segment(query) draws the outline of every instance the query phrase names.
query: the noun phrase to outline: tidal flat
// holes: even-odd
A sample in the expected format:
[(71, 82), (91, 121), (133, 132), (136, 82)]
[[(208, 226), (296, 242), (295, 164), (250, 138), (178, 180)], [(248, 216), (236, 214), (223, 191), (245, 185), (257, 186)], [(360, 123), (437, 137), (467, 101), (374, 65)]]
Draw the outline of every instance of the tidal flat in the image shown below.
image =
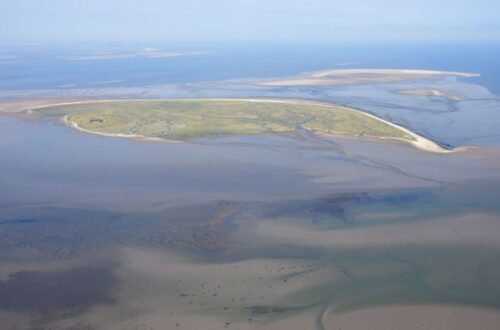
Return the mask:
[[(0, 116), (0, 324), (7, 329), (339, 329), (385, 329), (390, 326), (408, 329), (465, 329), (479, 325), (486, 329), (498, 329), (500, 315), (500, 262), (498, 193), (500, 185), (500, 153), (495, 144), (481, 145), (456, 153), (430, 153), (403, 143), (309, 134), (301, 132), (247, 134), (197, 135), (175, 144), (98, 135), (75, 130), (60, 121), (61, 109), (40, 109), (27, 113), (25, 108), (15, 115)], [(463, 102), (423, 95), (399, 95), (396, 90), (446, 84), (443, 80), (355, 85), (332, 91), (344, 95), (365, 90), (359, 104), (380, 105), (385, 101), (396, 101), (387, 111), (395, 111), (398, 102), (427, 105), (421, 113), (407, 109), (406, 126), (430, 138), (446, 136), (439, 125), (419, 126), (433, 110), (433, 116), (449, 114), (450, 105), (459, 109)], [(458, 147), (474, 145), (458, 139), (435, 140)], [(466, 133), (481, 138), (485, 126)], [(300, 89), (300, 93), (325, 92), (324, 88)], [(454, 81), (447, 84), (449, 91), (463, 86)], [(380, 94), (377, 104), (369, 100)]]

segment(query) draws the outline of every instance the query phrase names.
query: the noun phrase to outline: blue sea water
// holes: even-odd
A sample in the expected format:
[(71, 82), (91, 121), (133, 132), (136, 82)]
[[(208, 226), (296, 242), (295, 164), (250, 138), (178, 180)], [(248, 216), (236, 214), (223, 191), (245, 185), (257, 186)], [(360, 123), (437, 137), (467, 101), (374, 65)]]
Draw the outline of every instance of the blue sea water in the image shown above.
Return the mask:
[(358, 68), (393, 68), (426, 69), (457, 71), (480, 73), (481, 77), (471, 80), (486, 87), (494, 93), (500, 94), (500, 44), (474, 43), (450, 44), (397, 43), (389, 44), (277, 44), (199, 44), (195, 45), (177, 44), (164, 44), (146, 45), (163, 51), (200, 51), (204, 54), (158, 58), (136, 57), (113, 59), (89, 60), (70, 60), (71, 58), (89, 56), (97, 54), (131, 54), (140, 50), (144, 45), (108, 46), (22, 46), (4, 45), (0, 51), (0, 90), (10, 90), (142, 86), (175, 83), (186, 83), (245, 78), (254, 78), (288, 76), (315, 70)]

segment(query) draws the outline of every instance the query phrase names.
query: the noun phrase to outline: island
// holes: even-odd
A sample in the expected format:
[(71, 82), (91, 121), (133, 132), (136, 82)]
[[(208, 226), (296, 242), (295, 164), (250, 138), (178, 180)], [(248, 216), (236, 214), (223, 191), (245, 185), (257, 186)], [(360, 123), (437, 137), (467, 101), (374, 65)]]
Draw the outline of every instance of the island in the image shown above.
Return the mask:
[(426, 151), (443, 153), (452, 151), (442, 147), (436, 143), (403, 127), (363, 111), (339, 105), (301, 100), (249, 99), (200, 99), (178, 100), (110, 100), (70, 102), (37, 107), (28, 111), (44, 108), (44, 116), (61, 116), (67, 125), (85, 132), (103, 135), (175, 142), (181, 142), (197, 138), (238, 135), (275, 134), (290, 134), (301, 130), (319, 137), (337, 137), (376, 140), (388, 140), (404, 142)]

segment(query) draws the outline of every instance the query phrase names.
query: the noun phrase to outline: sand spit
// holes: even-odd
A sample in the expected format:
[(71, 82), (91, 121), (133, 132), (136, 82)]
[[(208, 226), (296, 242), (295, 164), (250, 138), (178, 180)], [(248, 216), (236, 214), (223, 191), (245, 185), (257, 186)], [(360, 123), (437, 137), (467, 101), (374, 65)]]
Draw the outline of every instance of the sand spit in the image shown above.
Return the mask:
[(30, 114), (33, 109), (41, 109), (57, 105), (71, 104), (75, 104), (77, 102), (88, 102), (99, 101), (97, 100), (76, 100), (54, 99), (27, 99), (25, 100), (0, 102), (0, 113), (5, 114), (18, 114), (26, 112)]
[(309, 73), (299, 76), (281, 79), (272, 79), (264, 81), (259, 85), (268, 86), (280, 86), (284, 87), (291, 86), (306, 86), (329, 85), (355, 84), (368, 83), (384, 83), (413, 80), (417, 80), (431, 78), (439, 76), (453, 76), (466, 78), (479, 76), (478, 74), (470, 73), (441, 71), (423, 70), (374, 69), (345, 69), (343, 70), (328, 70)]
[[(417, 134), (406, 128), (360, 110), (324, 102), (303, 100), (285, 99), (270, 99), (248, 98), (214, 98), (212, 99), (195, 99), (201, 101), (234, 101), (257, 102), (282, 103), (295, 104), (308, 104), (325, 107), (334, 108), (339, 108), (345, 110), (357, 112), (396, 128), (411, 136), (415, 140), (410, 140), (394, 138), (388, 138), (384, 140), (395, 140), (407, 143), (421, 150), (429, 152), (445, 154), (449, 153), (465, 151), (471, 147), (460, 147), (452, 149), (447, 149), (442, 147), (434, 141)], [(194, 99), (111, 99), (109, 100), (90, 100), (69, 102), (53, 103), (45, 104), (27, 108), (25, 106), (24, 111), (29, 114), (33, 111), (43, 110), (50, 107), (72, 105), (92, 103), (98, 103), (121, 102), (125, 101), (129, 102), (162, 101), (191, 101)], [(106, 136), (131, 138), (146, 141), (153, 141), (158, 142), (160, 141), (172, 143), (178, 143), (181, 141), (170, 140), (131, 134), (108, 134), (85, 130), (74, 123), (70, 123), (65, 117), (64, 122), (68, 125), (76, 129), (89, 133)], [(321, 136), (330, 137), (334, 137), (337, 135), (324, 132), (314, 132)], [(17, 110), (19, 113), (21, 110)]]

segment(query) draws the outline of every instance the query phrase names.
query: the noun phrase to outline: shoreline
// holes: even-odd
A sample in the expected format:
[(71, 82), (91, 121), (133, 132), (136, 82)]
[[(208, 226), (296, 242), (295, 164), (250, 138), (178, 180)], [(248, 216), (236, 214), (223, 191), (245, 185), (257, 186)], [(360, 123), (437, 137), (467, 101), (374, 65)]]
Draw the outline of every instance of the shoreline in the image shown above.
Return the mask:
[[(452, 149), (448, 149), (444, 148), (437, 143), (412, 131), (409, 129), (376, 116), (367, 112), (353, 108), (326, 102), (295, 99), (279, 99), (257, 98), (210, 98), (208, 99), (118, 99), (96, 100), (89, 100), (48, 104), (32, 107), (21, 111), (30, 114), (35, 111), (53, 107), (71, 105), (93, 103), (128, 102), (175, 101), (213, 101), (260, 102), (294, 104), (306, 104), (330, 108), (335, 108), (359, 113), (386, 124), (399, 130), (412, 137), (415, 140), (409, 140), (401, 138), (383, 138), (367, 137), (367, 139), (375, 141), (379, 140), (404, 142), (420, 150), (434, 153), (445, 154), (454, 153), (468, 150), (471, 147), (459, 147)], [(185, 141), (178, 141), (132, 134), (118, 134), (102, 133), (86, 130), (78, 126), (77, 124), (69, 121), (66, 115), (63, 119), (65, 124), (75, 129), (88, 133), (111, 137), (118, 137), (136, 139), (148, 141), (174, 143), (182, 143)], [(316, 132), (317, 135), (328, 137), (336, 137), (335, 133)], [(354, 135), (349, 138), (357, 139)]]
[(104, 133), (91, 131), (80, 127), (77, 123), (68, 120), (68, 115), (65, 115), (62, 119), (65, 125), (72, 128), (85, 133), (92, 134), (109, 137), (116, 137), (133, 139), (135, 140), (149, 142), (159, 142), (172, 144), (179, 143), (183, 143), (183, 141), (171, 140), (161, 138), (151, 137), (146, 136), (137, 134), (124, 134), (114, 133), (116, 134), (108, 133)]

